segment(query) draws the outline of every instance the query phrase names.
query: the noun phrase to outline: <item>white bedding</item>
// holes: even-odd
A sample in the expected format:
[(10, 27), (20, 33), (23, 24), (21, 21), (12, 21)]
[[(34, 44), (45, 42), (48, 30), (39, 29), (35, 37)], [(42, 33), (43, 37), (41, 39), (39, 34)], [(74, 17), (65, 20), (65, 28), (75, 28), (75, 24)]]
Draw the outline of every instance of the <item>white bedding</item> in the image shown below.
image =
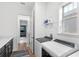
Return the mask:
[(42, 43), (42, 47), (52, 56), (59, 57), (64, 57), (69, 55), (73, 52), (77, 50), (76, 49), (66, 46), (62, 44), (58, 43), (54, 41), (47, 41), (49, 42)]
[(79, 57), (79, 51), (78, 51), (74, 53), (67, 57)]

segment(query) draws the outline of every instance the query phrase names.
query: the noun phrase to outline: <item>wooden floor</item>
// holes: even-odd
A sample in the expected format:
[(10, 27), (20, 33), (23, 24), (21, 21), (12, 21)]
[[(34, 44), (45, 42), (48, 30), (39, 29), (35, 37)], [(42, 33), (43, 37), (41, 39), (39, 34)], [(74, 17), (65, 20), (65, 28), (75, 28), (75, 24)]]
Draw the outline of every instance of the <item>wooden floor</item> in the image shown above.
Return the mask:
[(34, 57), (36, 56), (32, 53), (32, 49), (28, 46), (27, 47), (27, 43), (19, 43), (18, 46), (18, 50), (17, 48), (18, 51), (22, 50), (26, 50), (24, 51), (28, 52), (28, 53), (30, 57)]

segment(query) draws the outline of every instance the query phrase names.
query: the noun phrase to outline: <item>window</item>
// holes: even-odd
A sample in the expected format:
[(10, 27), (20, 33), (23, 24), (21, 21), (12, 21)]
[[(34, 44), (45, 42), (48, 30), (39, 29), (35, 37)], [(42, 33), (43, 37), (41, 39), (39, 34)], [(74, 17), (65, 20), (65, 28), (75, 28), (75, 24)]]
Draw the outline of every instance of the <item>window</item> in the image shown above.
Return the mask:
[(73, 10), (77, 8), (77, 2), (72, 2), (74, 3), (70, 3), (64, 6), (63, 7), (64, 14)]
[(73, 2), (69, 3), (63, 6), (59, 12), (60, 12), (59, 15), (59, 19), (60, 17), (59, 22), (59, 34), (60, 32), (69, 33), (76, 33), (77, 29), (77, 15), (76, 17), (77, 13), (76, 11), (77, 7), (77, 2)]

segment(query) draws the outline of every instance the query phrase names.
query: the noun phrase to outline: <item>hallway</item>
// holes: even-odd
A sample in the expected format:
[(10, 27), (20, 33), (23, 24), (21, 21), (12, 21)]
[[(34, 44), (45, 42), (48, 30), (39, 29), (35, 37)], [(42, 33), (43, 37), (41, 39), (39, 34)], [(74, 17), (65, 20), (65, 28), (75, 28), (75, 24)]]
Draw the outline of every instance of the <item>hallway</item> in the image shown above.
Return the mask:
[(11, 57), (34, 57), (36, 56), (32, 53), (32, 49), (28, 46), (27, 47), (27, 43), (25, 42), (21, 42), (23, 43), (18, 43), (18, 47), (16, 51), (13, 51)]

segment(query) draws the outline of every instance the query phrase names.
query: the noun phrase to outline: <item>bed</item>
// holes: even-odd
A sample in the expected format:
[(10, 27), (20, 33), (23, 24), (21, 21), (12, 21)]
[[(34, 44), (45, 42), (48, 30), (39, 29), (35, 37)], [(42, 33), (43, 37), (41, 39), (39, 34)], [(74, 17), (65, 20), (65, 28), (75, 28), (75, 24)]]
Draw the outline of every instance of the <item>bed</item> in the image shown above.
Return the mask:
[[(52, 57), (65, 57), (70, 55), (76, 51), (78, 50), (76, 49), (75, 49), (73, 44), (69, 44), (69, 45), (73, 45), (71, 47), (69, 46), (68, 45), (69, 42), (66, 43), (68, 44), (64, 44), (63, 45), (62, 40), (58, 40), (58, 39), (54, 41), (53, 40), (51, 41), (47, 41), (49, 42), (42, 43), (42, 48), (48, 52)], [(57, 41), (58, 41), (58, 42), (57, 43)], [(60, 41), (60, 42), (59, 43), (59, 41)], [(65, 42), (64, 41), (64, 43), (65, 43)]]

